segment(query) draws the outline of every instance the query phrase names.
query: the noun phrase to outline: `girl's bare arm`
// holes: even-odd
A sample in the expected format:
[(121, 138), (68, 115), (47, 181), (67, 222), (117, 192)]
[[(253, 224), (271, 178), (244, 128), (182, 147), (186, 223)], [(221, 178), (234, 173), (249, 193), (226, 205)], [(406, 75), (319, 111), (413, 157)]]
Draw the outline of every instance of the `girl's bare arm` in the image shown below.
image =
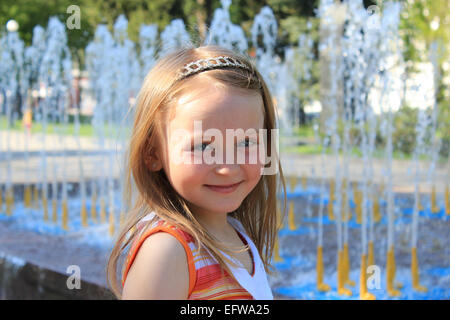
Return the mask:
[(163, 232), (159, 232), (150, 236), (143, 242), (127, 275), (122, 294), (122, 299), (154, 299), (158, 300), (171, 299), (187, 299), (189, 287), (189, 275), (187, 259), (185, 250), (181, 243), (174, 237), (168, 233)]

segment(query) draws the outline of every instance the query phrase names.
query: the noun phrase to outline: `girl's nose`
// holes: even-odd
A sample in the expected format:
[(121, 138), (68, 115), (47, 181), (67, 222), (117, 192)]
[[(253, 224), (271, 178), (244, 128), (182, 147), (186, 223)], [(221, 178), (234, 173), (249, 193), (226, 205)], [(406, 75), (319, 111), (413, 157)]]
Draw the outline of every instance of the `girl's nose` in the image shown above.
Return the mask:
[(239, 169), (239, 164), (227, 164), (223, 163), (225, 164), (218, 164), (215, 169), (216, 173), (223, 175), (228, 175), (236, 173)]

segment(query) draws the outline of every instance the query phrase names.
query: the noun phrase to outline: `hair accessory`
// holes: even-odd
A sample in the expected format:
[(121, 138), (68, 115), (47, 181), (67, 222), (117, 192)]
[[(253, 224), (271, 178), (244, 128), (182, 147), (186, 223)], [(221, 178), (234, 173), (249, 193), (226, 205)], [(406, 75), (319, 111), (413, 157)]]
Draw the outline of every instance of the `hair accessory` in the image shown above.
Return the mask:
[(220, 56), (212, 58), (204, 59), (200, 59), (196, 61), (187, 64), (182, 68), (177, 77), (177, 81), (187, 77), (194, 74), (207, 70), (218, 69), (218, 68), (229, 67), (242, 68), (252, 72), (251, 68), (235, 59), (231, 57), (227, 56)]

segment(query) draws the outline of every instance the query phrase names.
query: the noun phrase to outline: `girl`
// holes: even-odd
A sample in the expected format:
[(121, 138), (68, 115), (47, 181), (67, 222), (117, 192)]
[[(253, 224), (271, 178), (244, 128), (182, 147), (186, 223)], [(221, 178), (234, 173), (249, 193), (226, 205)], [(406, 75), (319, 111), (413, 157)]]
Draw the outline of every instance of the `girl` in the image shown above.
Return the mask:
[[(277, 165), (284, 192), (284, 210), (286, 201), (285, 183), (276, 149), (272, 144), (271, 133), (275, 126), (275, 110), (270, 93), (260, 74), (245, 57), (217, 46), (206, 46), (197, 48), (184, 48), (159, 60), (146, 77), (138, 97), (132, 134), (127, 155), (127, 195), (130, 202), (133, 187), (137, 187), (137, 196), (108, 262), (108, 283), (118, 298), (129, 299), (273, 299), (267, 276), (278, 228), (276, 197), (279, 184), (276, 174), (262, 174), (267, 166), (274, 165), (260, 159), (254, 163), (247, 163), (248, 158), (258, 150), (264, 150)], [(238, 153), (246, 158), (245, 163), (234, 163), (234, 152), (232, 162), (223, 159), (231, 153), (228, 139), (225, 153), (220, 137), (230, 130), (266, 130), (267, 140), (260, 137), (237, 139)], [(128, 251), (123, 267), (121, 285), (117, 272), (120, 256)], [(219, 161), (205, 163), (206, 154), (219, 157)], [(216, 134), (209, 139), (202, 129), (213, 130)]]

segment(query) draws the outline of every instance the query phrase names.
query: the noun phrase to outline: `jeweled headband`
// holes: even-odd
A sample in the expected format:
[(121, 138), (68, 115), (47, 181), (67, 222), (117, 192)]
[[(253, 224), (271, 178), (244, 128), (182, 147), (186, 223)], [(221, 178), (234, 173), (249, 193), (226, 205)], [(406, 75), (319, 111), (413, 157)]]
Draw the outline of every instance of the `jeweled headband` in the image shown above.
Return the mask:
[(246, 65), (231, 57), (225, 56), (220, 56), (212, 58), (204, 59), (200, 59), (185, 65), (178, 74), (177, 81), (185, 78), (194, 74), (207, 70), (217, 69), (227, 67), (232, 67), (245, 69), (251, 72), (253, 70)]

